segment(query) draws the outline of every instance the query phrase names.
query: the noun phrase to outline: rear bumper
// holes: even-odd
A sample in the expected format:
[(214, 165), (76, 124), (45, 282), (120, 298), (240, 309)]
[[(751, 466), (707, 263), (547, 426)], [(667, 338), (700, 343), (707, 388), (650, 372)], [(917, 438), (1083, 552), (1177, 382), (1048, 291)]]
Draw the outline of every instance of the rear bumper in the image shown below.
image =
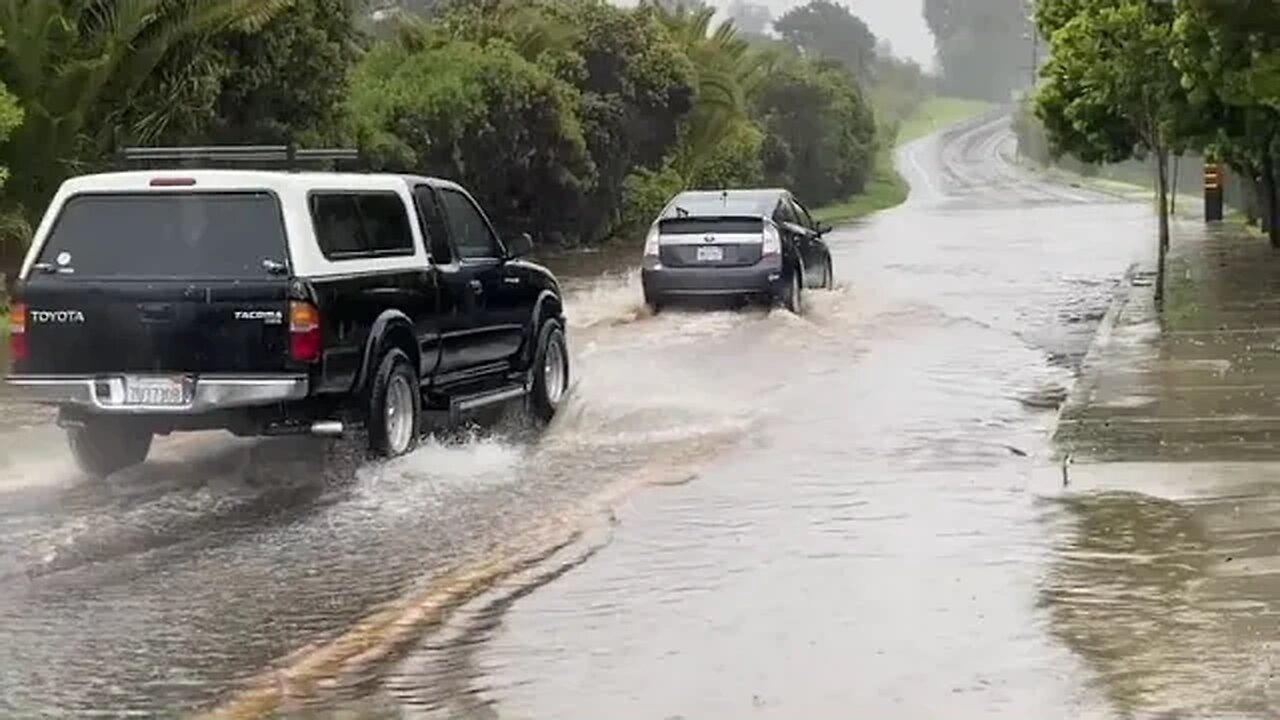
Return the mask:
[(742, 267), (685, 267), (647, 266), (642, 269), (642, 282), (646, 297), (652, 299), (674, 297), (757, 295), (776, 294), (786, 286), (780, 258), (773, 256), (764, 259), (754, 265)]
[(188, 375), (188, 403), (181, 405), (130, 405), (123, 402), (123, 383), (119, 375), (46, 375), (30, 374), (9, 376), (5, 382), (23, 399), (36, 403), (77, 407), (96, 413), (131, 415), (198, 414), (220, 410), (267, 405), (303, 399), (308, 395), (309, 383), (306, 375), (284, 374), (254, 375), (230, 374)]

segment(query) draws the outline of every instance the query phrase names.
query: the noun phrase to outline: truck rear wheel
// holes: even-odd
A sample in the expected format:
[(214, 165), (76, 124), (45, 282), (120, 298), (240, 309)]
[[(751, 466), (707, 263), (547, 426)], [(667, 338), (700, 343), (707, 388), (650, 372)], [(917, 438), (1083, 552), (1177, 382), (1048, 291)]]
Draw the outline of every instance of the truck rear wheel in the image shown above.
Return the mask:
[(563, 329), (557, 320), (552, 319), (546, 321), (541, 329), (531, 370), (532, 378), (529, 400), (530, 407), (535, 417), (544, 422), (549, 422), (555, 415), (568, 391), (570, 380), (570, 363), (567, 345)]
[(69, 445), (78, 466), (86, 474), (96, 478), (103, 478), (121, 470), (141, 464), (147, 459), (154, 435), (149, 431), (119, 420), (109, 419), (88, 419), (82, 426), (69, 428), (67, 432)]
[(407, 355), (399, 349), (391, 349), (383, 357), (373, 381), (370, 394), (367, 427), (370, 450), (383, 457), (396, 457), (411, 451), (418, 441), (419, 420), (421, 413), (421, 390), (417, 373), (412, 366)]

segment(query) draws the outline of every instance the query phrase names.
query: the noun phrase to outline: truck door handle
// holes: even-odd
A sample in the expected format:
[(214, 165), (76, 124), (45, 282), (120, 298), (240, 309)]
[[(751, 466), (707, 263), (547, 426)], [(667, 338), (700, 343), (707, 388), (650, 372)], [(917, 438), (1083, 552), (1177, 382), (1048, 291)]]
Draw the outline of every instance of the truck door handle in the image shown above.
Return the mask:
[(472, 290), (478, 293), (483, 293), (483, 285), (480, 281), (476, 279), (472, 279), (468, 283)]

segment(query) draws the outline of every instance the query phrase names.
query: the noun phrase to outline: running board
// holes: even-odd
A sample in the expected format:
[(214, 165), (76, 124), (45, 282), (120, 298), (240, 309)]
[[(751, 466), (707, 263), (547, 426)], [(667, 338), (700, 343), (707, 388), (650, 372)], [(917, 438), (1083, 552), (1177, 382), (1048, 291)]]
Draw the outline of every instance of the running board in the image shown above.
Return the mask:
[(487, 407), (507, 402), (527, 396), (528, 391), (524, 385), (508, 385), (495, 389), (457, 397), (451, 400), (449, 410), (451, 417), (455, 420), (461, 415)]

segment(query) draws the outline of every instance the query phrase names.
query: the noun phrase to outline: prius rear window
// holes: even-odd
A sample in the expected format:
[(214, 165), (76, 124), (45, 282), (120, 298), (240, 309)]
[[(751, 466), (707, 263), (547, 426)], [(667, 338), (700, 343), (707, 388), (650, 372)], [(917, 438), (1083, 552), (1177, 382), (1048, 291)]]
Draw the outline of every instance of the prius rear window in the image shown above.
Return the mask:
[(58, 277), (129, 278), (266, 278), (265, 260), (287, 263), (285, 233), (278, 200), (267, 192), (198, 193), (154, 192), (130, 194), (89, 194), (72, 197), (64, 206), (41, 253), (39, 262), (60, 270)]

